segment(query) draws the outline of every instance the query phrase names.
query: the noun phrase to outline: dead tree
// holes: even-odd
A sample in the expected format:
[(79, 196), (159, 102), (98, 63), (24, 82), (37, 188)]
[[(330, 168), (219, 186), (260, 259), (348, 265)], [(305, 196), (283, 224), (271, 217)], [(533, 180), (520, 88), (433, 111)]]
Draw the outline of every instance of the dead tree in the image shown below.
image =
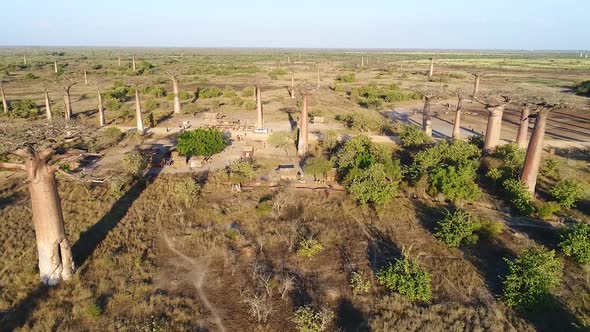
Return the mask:
[(429, 137), (432, 137), (432, 127), (431, 104), (432, 100), (441, 97), (441, 90), (433, 86), (421, 86), (416, 89), (422, 94), (424, 100), (422, 124), (423, 130)]
[(537, 178), (539, 171), (546, 127), (547, 122), (550, 112), (557, 110), (568, 108), (567, 102), (559, 95), (546, 94), (544, 95), (535, 95), (527, 98), (535, 119), (535, 125), (527, 148), (525, 160), (521, 174), (521, 180), (532, 194), (534, 194)]
[(52, 118), (52, 113), (51, 108), (50, 101), (48, 93), (47, 88), (44, 88), (45, 107), (46, 112), (46, 116), (47, 120), (51, 120)]
[(461, 118), (462, 112), (463, 102), (465, 98), (465, 94), (463, 90), (461, 89), (457, 89), (456, 91), (457, 99), (457, 103), (455, 117), (453, 127), (452, 138), (455, 139), (460, 139), (461, 137), (461, 127), (460, 129)]
[(311, 95), (312, 91), (310, 84), (306, 82), (306, 83), (299, 87), (299, 91), (302, 97), (301, 106), (301, 112), (298, 124), (299, 130), (298, 135), (297, 150), (298, 156), (305, 156), (308, 151), (308, 122), (309, 124), (308, 115), (308, 100)]
[(508, 91), (492, 91), (480, 96), (472, 96), (471, 99), (483, 105), (488, 112), (488, 117), (484, 142), (484, 150), (491, 153), (497, 146), (499, 144), (502, 124), (503, 113), (506, 107), (513, 98), (513, 93)]
[(70, 77), (66, 77), (56, 82), (63, 89), (64, 93), (64, 116), (66, 120), (70, 120), (71, 119), (73, 114), (71, 100), (70, 91), (71, 87), (77, 84), (77, 82), (73, 80), (74, 79)]
[(256, 82), (255, 87), (256, 104), (257, 120), (257, 128), (263, 128), (264, 124), (263, 123), (263, 114), (262, 101), (260, 84)]
[(434, 57), (430, 58), (430, 67), (428, 76), (431, 78), (433, 76), (434, 70)]
[(486, 73), (480, 72), (472, 72), (474, 73), (470, 73), (474, 76), (474, 84), (473, 95), (477, 95), (478, 91), (479, 93), (480, 81), (481, 77)]
[(57, 153), (65, 142), (70, 142), (82, 138), (90, 138), (96, 130), (91, 130), (87, 127), (75, 121), (55, 120), (50, 122), (46, 121), (21, 122), (16, 125), (12, 123), (0, 123), (0, 139), (3, 143), (0, 149), (0, 153), (7, 153), (11, 158), (6, 162), (0, 162), (0, 169), (26, 173), (31, 202), (33, 222), (36, 236), (40, 278), (43, 284), (54, 285), (71, 278), (74, 272), (74, 262), (72, 256), (71, 247), (66, 235), (60, 197), (58, 191), (55, 173), (58, 172), (68, 176), (74, 176), (59, 169), (62, 164), (70, 163), (84, 156), (80, 151), (71, 151), (60, 154)]
[(174, 113), (179, 114), (181, 113), (181, 108), (179, 94), (179, 88), (178, 81), (179, 73), (177, 72), (166, 72), (166, 73), (171, 79), (173, 83), (174, 104), (173, 106), (174, 112)]
[(4, 88), (2, 81), (0, 79), (0, 93), (2, 100), (3, 109), (5, 114), (8, 113), (9, 109), (8, 101), (7, 100), (5, 95)]
[(521, 110), (519, 121), (519, 126), (516, 139), (516, 143), (519, 148), (526, 148), (528, 135), (529, 123), (530, 107), (529, 103), (525, 101), (520, 104)]
[(145, 130), (143, 122), (141, 110), (141, 106), (139, 94), (139, 84), (136, 84), (135, 91), (135, 98), (136, 118), (136, 127), (138, 132), (143, 135), (143, 134)]
[(96, 90), (97, 90), (98, 103), (98, 107), (99, 123), (100, 127), (102, 127), (106, 125), (105, 113), (103, 105), (101, 92), (99, 87), (97, 86)]

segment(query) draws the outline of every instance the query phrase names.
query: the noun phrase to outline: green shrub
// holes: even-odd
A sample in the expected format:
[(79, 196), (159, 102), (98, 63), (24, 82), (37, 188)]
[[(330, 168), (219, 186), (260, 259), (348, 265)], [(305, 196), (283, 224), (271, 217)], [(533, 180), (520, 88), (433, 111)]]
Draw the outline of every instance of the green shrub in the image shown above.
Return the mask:
[(254, 94), (254, 88), (250, 87), (247, 87), (242, 90), (241, 95), (242, 98), (252, 97)]
[(305, 239), (301, 241), (300, 241), (298, 250), (297, 251), (297, 256), (302, 257), (310, 258), (314, 256), (320, 252), (324, 250), (324, 247), (318, 240), (314, 239)]
[(138, 151), (132, 151), (124, 154), (123, 163), (124, 168), (128, 174), (135, 176), (139, 176), (143, 174), (147, 168), (148, 164), (148, 160), (146, 156), (142, 153)]
[(335, 79), (335, 81), (341, 83), (352, 83), (356, 81), (356, 78), (355, 73), (346, 73), (348, 74), (344, 74), (338, 75)]
[(179, 95), (179, 99), (183, 101), (188, 100), (190, 100), (194, 98), (194, 94), (186, 91), (181, 90), (178, 94)]
[(91, 320), (97, 320), (102, 314), (102, 308), (97, 304), (94, 302), (90, 302), (92, 303), (87, 304), (84, 309), (84, 313), (87, 318)]
[(251, 100), (248, 100), (243, 103), (242, 108), (247, 111), (252, 111), (256, 109), (256, 105), (255, 101)]
[(551, 290), (561, 283), (562, 268), (562, 264), (555, 256), (555, 251), (540, 247), (526, 249), (521, 256), (513, 260), (504, 259), (508, 265), (508, 274), (503, 281), (503, 300), (508, 306), (520, 309), (528, 309), (546, 300)]
[(468, 138), (468, 142), (474, 145), (480, 149), (480, 150), (483, 149), (484, 145), (484, 137), (480, 135), (473, 135)]
[(377, 205), (381, 205), (390, 202), (397, 193), (399, 179), (389, 179), (384, 165), (380, 163), (375, 163), (364, 169), (356, 168), (348, 172), (344, 180), (345, 185), (352, 198), (362, 204), (366, 204), (371, 203)]
[(18, 100), (11, 103), (9, 108), (11, 109), (11, 115), (21, 118), (33, 118), (37, 117), (40, 113), (39, 109), (35, 102), (31, 99), (25, 98), (27, 99)]
[(336, 120), (344, 122), (347, 126), (349, 128), (357, 130), (361, 132), (374, 132), (381, 133), (384, 126), (384, 119), (372, 116), (366, 116), (362, 114), (356, 113), (350, 113), (346, 115), (340, 115), (336, 116)]
[(554, 202), (547, 202), (540, 207), (537, 212), (538, 216), (542, 219), (546, 219), (554, 215), (556, 212), (560, 211), (561, 207), (558, 203)]
[(550, 188), (550, 193), (559, 203), (562, 207), (567, 208), (575, 207), (575, 203), (586, 196), (586, 190), (582, 183), (578, 181), (574, 180), (566, 180), (560, 182), (551, 189)]
[(485, 220), (478, 220), (476, 223), (476, 231), (479, 236), (483, 238), (493, 238), (500, 234), (504, 231), (505, 227), (504, 223), (499, 221)]
[(269, 213), (273, 211), (273, 207), (274, 203), (273, 203), (272, 199), (267, 199), (260, 202), (256, 205), (256, 211), (262, 214)]
[(373, 83), (352, 89), (351, 96), (360, 106), (371, 108), (380, 108), (385, 101), (387, 103), (420, 99), (421, 95), (414, 92), (403, 92), (398, 85), (392, 84), (388, 86), (380, 87)]
[(568, 228), (561, 236), (561, 241), (559, 245), (564, 254), (575, 259), (578, 263), (586, 264), (590, 263), (590, 224), (582, 222), (577, 222), (573, 226)]
[(430, 300), (431, 296), (430, 276), (428, 272), (415, 261), (404, 254), (402, 258), (396, 260), (394, 264), (389, 264), (377, 272), (377, 278), (380, 283), (388, 289), (399, 293), (412, 301), (421, 301), (426, 302)]
[(166, 95), (166, 91), (162, 87), (158, 86), (145, 86), (141, 88), (141, 93), (144, 94), (149, 95), (155, 98), (158, 98), (163, 97)]
[(214, 129), (195, 129), (197, 130), (184, 131), (178, 138), (178, 142), (177, 149), (180, 154), (187, 156), (210, 156), (218, 153), (224, 150), (227, 145), (227, 143), (223, 137), (223, 133), (221, 131)]
[(413, 148), (420, 147), (433, 141), (419, 126), (408, 124), (410, 125), (400, 125), (401, 129), (399, 131), (399, 136), (401, 143), (402, 147), (407, 148)]
[(29, 80), (33, 80), (37, 78), (35, 75), (36, 74), (31, 73), (27, 73), (25, 76), (26, 79)]
[(475, 233), (477, 227), (469, 213), (458, 210), (452, 213), (447, 212), (443, 220), (438, 222), (435, 235), (439, 240), (451, 247), (458, 247), (463, 244), (472, 244), (476, 243), (478, 239)]
[(197, 93), (197, 97), (205, 99), (206, 98), (215, 98), (219, 97), (223, 95), (223, 93), (219, 88), (215, 87), (208, 87), (210, 88), (205, 87), (207, 88), (202, 88), (198, 89)]
[(305, 161), (305, 167), (304, 169), (306, 173), (311, 174), (316, 178), (319, 176), (325, 176), (329, 172), (332, 167), (331, 162), (326, 158), (320, 155), (321, 156), (317, 156), (309, 158)]
[(269, 72), (268, 75), (272, 80), (276, 80), (280, 78), (278, 77), (281, 76), (288, 74), (288, 72), (283, 69), (277, 69), (279, 68), (275, 69), (274, 69)]
[(543, 164), (540, 170), (540, 173), (544, 176), (550, 178), (557, 179), (559, 176), (558, 172), (561, 165), (561, 163), (559, 159), (550, 157), (550, 158), (545, 159)]
[(122, 139), (124, 135), (123, 133), (119, 128), (115, 127), (109, 127), (103, 130), (102, 133), (102, 138), (101, 143), (106, 146), (111, 146), (117, 143)]
[(327, 327), (331, 320), (330, 316), (323, 313), (321, 313), (315, 310), (310, 306), (304, 306), (298, 308), (295, 312), (293, 320), (296, 326), (296, 330), (299, 332), (319, 332), (326, 331)]
[(175, 184), (174, 189), (174, 194), (177, 199), (184, 201), (187, 203), (196, 198), (199, 194), (201, 190), (201, 187), (194, 179), (190, 178), (189, 179), (185, 179)]
[(238, 160), (233, 162), (227, 166), (227, 172), (234, 178), (239, 181), (246, 180), (250, 180), (254, 178), (259, 167), (254, 161), (250, 159), (244, 160)]
[(475, 200), (481, 196), (481, 191), (477, 184), (474, 180), (476, 176), (476, 170), (470, 165), (466, 165), (461, 167), (449, 166), (440, 166), (433, 169), (428, 178), (430, 193), (433, 196), (439, 193), (444, 194), (446, 199), (448, 199), (455, 203), (466, 201), (470, 202)]
[(573, 87), (575, 91), (575, 93), (579, 95), (586, 96), (590, 97), (590, 80), (586, 80), (588, 81), (584, 81), (576, 83), (575, 83)]
[(517, 177), (522, 169), (525, 157), (526, 151), (523, 149), (519, 148), (514, 144), (506, 144), (504, 145), (498, 146), (494, 152), (493, 156), (501, 161), (500, 171), (502, 172), (502, 178), (505, 179), (513, 177)]
[(520, 180), (516, 179), (509, 179), (503, 182), (503, 187), (506, 194), (506, 198), (512, 207), (520, 214), (527, 216), (534, 212), (533, 199), (532, 195), (527, 188)]
[(144, 107), (146, 111), (152, 111), (158, 108), (159, 107), (159, 103), (155, 100), (153, 99), (149, 99), (144, 103)]
[(362, 294), (367, 293), (369, 292), (371, 287), (371, 283), (370, 279), (365, 276), (364, 271), (354, 271), (352, 274), (350, 282), (350, 286), (354, 295), (358, 295)]
[(223, 97), (228, 98), (236, 98), (238, 97), (236, 92), (230, 87), (225, 87), (223, 91)]

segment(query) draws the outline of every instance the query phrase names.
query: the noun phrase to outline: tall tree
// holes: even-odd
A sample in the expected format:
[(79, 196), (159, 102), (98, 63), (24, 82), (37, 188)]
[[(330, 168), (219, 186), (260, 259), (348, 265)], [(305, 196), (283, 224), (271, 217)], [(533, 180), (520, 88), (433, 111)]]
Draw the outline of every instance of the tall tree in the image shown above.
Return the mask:
[(474, 76), (474, 82), (473, 95), (477, 95), (479, 91), (480, 85), (480, 81), (481, 77), (486, 73), (479, 71), (475, 72), (470, 73)]
[(564, 109), (569, 107), (568, 103), (560, 96), (556, 94), (546, 93), (532, 95), (527, 97), (530, 106), (534, 113), (535, 122), (533, 131), (527, 148), (525, 160), (521, 174), (521, 180), (532, 194), (534, 194), (537, 178), (539, 171), (546, 127), (547, 122), (550, 112), (557, 110)]
[(264, 127), (263, 118), (263, 114), (262, 101), (260, 84), (256, 82), (255, 87), (256, 104), (257, 118), (257, 127), (255, 128), (262, 128)]
[(297, 152), (299, 156), (305, 156), (308, 151), (308, 126), (309, 122), (308, 115), (308, 100), (311, 94), (312, 89), (310, 84), (306, 82), (306, 83), (299, 87), (299, 91), (302, 97), (301, 106), (301, 111), (299, 120), (298, 124), (299, 130), (298, 137)]
[(141, 106), (139, 94), (139, 85), (137, 82), (135, 89), (135, 98), (136, 118), (136, 125), (137, 131), (141, 134), (143, 134), (145, 130), (143, 122), (141, 110)]
[(0, 139), (3, 143), (0, 147), (0, 153), (6, 153), (10, 155), (9, 161), (0, 163), (0, 169), (26, 173), (31, 201), (32, 213), (37, 245), (40, 279), (43, 284), (54, 285), (60, 282), (71, 278), (74, 271), (74, 265), (70, 243), (66, 236), (63, 214), (55, 176), (56, 172), (68, 174), (60, 170), (60, 165), (81, 158), (85, 153), (78, 151), (71, 151), (59, 153), (65, 142), (70, 142), (82, 138), (91, 139), (96, 131), (78, 122), (61, 120), (42, 121), (11, 123), (0, 123)]
[(174, 103), (173, 107), (174, 111), (174, 113), (179, 114), (181, 113), (181, 108), (179, 94), (179, 86), (178, 81), (179, 73), (175, 71), (173, 72), (167, 72), (167, 75), (171, 78), (173, 85)]
[(429, 72), (428, 76), (431, 77), (433, 76), (434, 70), (434, 57), (431, 57), (430, 60), (430, 65)]
[(46, 116), (47, 120), (51, 120), (52, 118), (52, 113), (51, 108), (50, 101), (48, 93), (47, 88), (44, 88), (45, 107), (46, 112)]
[(416, 88), (422, 94), (424, 101), (423, 112), (422, 127), (424, 132), (430, 137), (432, 137), (432, 123), (431, 106), (432, 100), (441, 97), (441, 90), (435, 86), (429, 85), (423, 85)]
[(96, 90), (97, 90), (98, 103), (98, 107), (99, 123), (100, 127), (102, 127), (106, 125), (105, 113), (103, 105), (102, 97), (101, 92), (99, 87), (97, 86)]
[(7, 112), (8, 114), (9, 108), (8, 102), (5, 95), (4, 88), (2, 81), (0, 79), (0, 94), (2, 99), (3, 111), (6, 115)]
[(133, 72), (136, 72), (136, 68), (135, 57), (133, 54), (132, 59), (132, 68)]
[(520, 103), (521, 111), (519, 119), (519, 126), (516, 139), (516, 143), (519, 148), (526, 148), (528, 135), (529, 123), (530, 108), (529, 103), (525, 101)]
[(88, 85), (88, 81), (86, 68), (84, 68), (83, 71), (85, 85)]
[(64, 93), (64, 116), (66, 120), (71, 120), (73, 113), (71, 101), (70, 89), (79, 82), (74, 81), (74, 79), (70, 77), (65, 77), (55, 81), (62, 89)]
[(461, 127), (460, 127), (462, 111), (463, 106), (463, 102), (465, 98), (465, 94), (463, 90), (461, 89), (457, 89), (456, 92), (457, 99), (457, 103), (454, 122), (453, 125), (452, 139), (460, 139), (461, 137)]
[(506, 107), (514, 97), (514, 93), (511, 91), (490, 91), (485, 94), (471, 97), (471, 99), (483, 105), (488, 113), (488, 117), (484, 142), (484, 150), (490, 152), (494, 150), (497, 146), (499, 144), (502, 124), (503, 113)]
[(291, 85), (290, 96), (292, 99), (296, 98), (295, 91), (294, 76), (294, 72), (292, 72), (291, 79)]

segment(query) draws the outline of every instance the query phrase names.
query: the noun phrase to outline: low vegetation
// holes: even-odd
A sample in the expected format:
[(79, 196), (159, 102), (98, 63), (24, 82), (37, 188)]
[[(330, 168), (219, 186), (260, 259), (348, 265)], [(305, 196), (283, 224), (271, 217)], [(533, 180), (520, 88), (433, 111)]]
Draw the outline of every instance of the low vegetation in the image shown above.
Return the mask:
[(430, 301), (431, 296), (430, 275), (418, 262), (410, 257), (405, 253), (402, 258), (396, 259), (393, 264), (389, 264), (377, 272), (377, 280), (385, 287), (390, 290), (400, 294), (412, 301), (419, 301), (426, 302)]

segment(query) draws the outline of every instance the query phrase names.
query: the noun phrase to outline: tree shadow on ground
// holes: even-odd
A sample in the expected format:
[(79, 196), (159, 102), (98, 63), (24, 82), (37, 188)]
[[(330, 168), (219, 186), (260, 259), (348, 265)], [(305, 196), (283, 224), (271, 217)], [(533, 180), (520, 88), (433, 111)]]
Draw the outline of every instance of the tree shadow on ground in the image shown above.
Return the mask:
[(346, 298), (341, 298), (338, 303), (336, 310), (336, 326), (338, 327), (338, 331), (351, 332), (369, 331), (368, 323), (368, 319), (360, 310), (356, 308), (350, 300)]
[(294, 108), (290, 107), (285, 107), (278, 110), (287, 113), (290, 126), (291, 130), (294, 130), (297, 126), (297, 121), (294, 119), (293, 114), (296, 110)]
[(518, 312), (520, 316), (534, 325), (537, 331), (545, 332), (562, 331), (590, 331), (590, 326), (584, 326), (582, 322), (564, 307), (566, 306), (558, 300), (553, 295), (549, 295), (545, 300), (545, 302), (532, 308), (528, 311), (524, 311)]
[(367, 258), (372, 271), (375, 273), (381, 269), (386, 264), (393, 261), (395, 259), (401, 257), (401, 250), (385, 233), (370, 225), (366, 225), (368, 233), (370, 236), (367, 251)]
[(37, 307), (39, 303), (47, 298), (49, 291), (51, 287), (41, 284), (39, 284), (36, 288), (31, 291), (28, 295), (9, 311), (5, 313), (0, 313), (0, 331), (13, 331), (20, 327), (24, 327), (33, 312)]

